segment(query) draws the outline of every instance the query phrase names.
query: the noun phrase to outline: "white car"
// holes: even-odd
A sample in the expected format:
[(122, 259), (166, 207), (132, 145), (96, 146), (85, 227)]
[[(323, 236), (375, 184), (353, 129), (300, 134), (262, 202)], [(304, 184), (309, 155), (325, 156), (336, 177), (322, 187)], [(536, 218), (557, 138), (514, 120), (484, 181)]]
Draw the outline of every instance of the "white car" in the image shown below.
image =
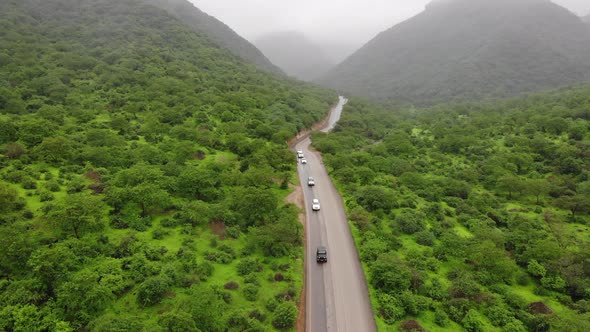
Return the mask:
[(314, 211), (318, 211), (320, 210), (320, 206), (319, 199), (314, 198), (312, 201), (312, 210)]
[(302, 151), (298, 151), (297, 154), (298, 158), (304, 158), (304, 155)]
[(308, 186), (313, 186), (315, 185), (315, 181), (313, 177), (308, 177)]
[(305, 159), (301, 159), (301, 164), (307, 164), (307, 160)]

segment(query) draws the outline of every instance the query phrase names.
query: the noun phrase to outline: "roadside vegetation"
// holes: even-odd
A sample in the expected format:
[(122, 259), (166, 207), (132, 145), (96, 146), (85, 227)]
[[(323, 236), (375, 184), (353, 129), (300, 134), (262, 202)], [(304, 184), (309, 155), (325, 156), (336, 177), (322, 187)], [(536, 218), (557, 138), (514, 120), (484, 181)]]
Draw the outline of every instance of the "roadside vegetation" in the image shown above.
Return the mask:
[(590, 331), (590, 87), (581, 87), (500, 102), (443, 105), (427, 109), (402, 108), (394, 105), (383, 107), (353, 99), (345, 107), (342, 118), (332, 134), (312, 133), (313, 144), (321, 152), (331, 175), (343, 195), (359, 253), (364, 265), (379, 331), (580, 331)]
[(297, 218), (297, 207), (283, 202), (295, 170), (295, 158), (284, 143), (299, 131), (317, 122), (337, 99), (333, 92), (290, 81), (280, 80), (238, 59), (161, 10), (134, 0), (79, 0), (7, 1), (0, 3), (0, 223), (0, 331), (247, 331), (294, 330), (302, 286), (302, 227)]

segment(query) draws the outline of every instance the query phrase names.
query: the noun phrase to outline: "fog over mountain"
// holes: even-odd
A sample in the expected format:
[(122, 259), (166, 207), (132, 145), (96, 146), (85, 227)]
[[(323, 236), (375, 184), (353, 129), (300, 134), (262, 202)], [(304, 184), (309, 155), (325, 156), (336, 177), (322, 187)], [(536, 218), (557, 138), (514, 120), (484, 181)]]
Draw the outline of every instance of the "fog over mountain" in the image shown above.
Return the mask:
[[(266, 35), (282, 31), (296, 31), (304, 34), (316, 44), (321, 44), (328, 56), (339, 60), (359, 48), (379, 33), (391, 27), (420, 13), (431, 0), (352, 0), (348, 1), (334, 0), (309, 0), (287, 1), (257, 0), (189, 0), (206, 13), (215, 17), (226, 24), (243, 37), (252, 42)], [(584, 16), (590, 14), (590, 0), (552, 0), (552, 2), (564, 7), (579, 16)], [(339, 52), (337, 48), (329, 47), (333, 45), (352, 45), (352, 47), (346, 47)]]
[(305, 35), (292, 31), (286, 31), (267, 35), (258, 39), (254, 43), (270, 60), (274, 64), (283, 70), (287, 74), (302, 80), (312, 80), (325, 73), (337, 63), (329, 59), (322, 48), (308, 39)]
[(255, 47), (247, 40), (235, 32), (228, 26), (216, 18), (211, 16), (197, 8), (187, 0), (147, 0), (146, 2), (153, 4), (166, 10), (194, 29), (198, 32), (206, 34), (212, 41), (220, 46), (229, 50), (235, 55), (250, 63), (254, 64), (260, 68), (281, 75), (281, 71), (275, 66)]
[(533, 91), (548, 89), (583, 82), (590, 80), (590, 31), (580, 18), (568, 10), (547, 0), (437, 0), (431, 2), (424, 12), (381, 33), (329, 73), (319, 80), (326, 85), (356, 94), (381, 99), (393, 99), (406, 102), (426, 102), (511, 96)]

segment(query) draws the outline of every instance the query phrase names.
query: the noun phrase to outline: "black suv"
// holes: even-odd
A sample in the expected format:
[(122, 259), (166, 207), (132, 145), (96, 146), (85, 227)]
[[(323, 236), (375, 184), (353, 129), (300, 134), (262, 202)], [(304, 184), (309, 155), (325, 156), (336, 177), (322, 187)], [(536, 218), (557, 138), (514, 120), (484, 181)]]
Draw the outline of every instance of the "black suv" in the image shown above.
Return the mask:
[(328, 258), (327, 257), (327, 250), (325, 247), (321, 246), (320, 245), (317, 249), (316, 254), (316, 261), (319, 263), (323, 263), (327, 262)]

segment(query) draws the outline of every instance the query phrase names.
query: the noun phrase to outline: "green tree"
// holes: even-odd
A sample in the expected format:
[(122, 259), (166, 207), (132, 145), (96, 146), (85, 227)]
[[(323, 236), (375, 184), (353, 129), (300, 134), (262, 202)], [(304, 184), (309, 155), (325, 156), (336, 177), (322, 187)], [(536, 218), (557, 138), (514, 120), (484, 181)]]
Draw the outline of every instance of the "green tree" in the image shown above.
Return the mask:
[(141, 209), (141, 216), (143, 217), (147, 216), (149, 212), (160, 209), (164, 209), (168, 207), (171, 203), (170, 196), (166, 190), (160, 188), (157, 184), (145, 183), (133, 187), (130, 191), (131, 200), (139, 205)]
[(393, 324), (398, 321), (402, 320), (406, 315), (404, 307), (401, 301), (395, 297), (386, 293), (379, 292), (377, 297), (379, 304), (379, 316), (383, 318), (388, 324)]
[(189, 314), (181, 311), (177, 311), (172, 313), (166, 313), (162, 315), (158, 319), (158, 324), (163, 327), (165, 332), (174, 332), (178, 331), (195, 332), (201, 332), (201, 330), (197, 328), (195, 322)]
[(18, 137), (17, 134), (18, 133), (17, 128), (14, 124), (8, 121), (0, 121), (0, 144), (5, 144), (7, 143), (16, 141)]
[(545, 276), (547, 272), (544, 266), (539, 263), (535, 260), (534, 259), (530, 261), (528, 265), (527, 270), (532, 276), (540, 278), (545, 277)]
[(278, 199), (275, 193), (271, 190), (253, 187), (243, 188), (245, 187), (238, 187), (233, 190), (231, 196), (231, 209), (238, 213), (241, 218), (240, 224), (246, 227), (263, 224), (270, 220), (276, 210), (278, 203)]
[(166, 278), (162, 276), (155, 276), (148, 278), (139, 286), (137, 295), (137, 299), (139, 303), (143, 306), (150, 306), (159, 303), (163, 296), (170, 286), (170, 281)]
[(475, 262), (475, 268), (485, 273), (485, 276), (481, 276), (487, 283), (494, 282), (504, 282), (509, 284), (512, 282), (514, 275), (518, 270), (518, 268), (514, 262), (509, 258), (503, 247), (501, 248), (497, 247), (495, 243), (489, 240), (483, 240), (478, 239), (474, 244), (469, 246), (468, 251), (470, 253), (469, 257), (471, 261)]
[(30, 117), (22, 120), (19, 124), (18, 134), (19, 140), (25, 144), (27, 148), (31, 148), (41, 143), (44, 138), (53, 136), (56, 132), (56, 128), (54, 124), (43, 121), (40, 119)]
[(219, 191), (218, 189), (221, 184), (219, 178), (219, 174), (212, 170), (204, 167), (187, 167), (182, 171), (177, 180), (177, 186), (180, 193), (186, 197), (193, 198), (208, 202), (213, 201), (219, 197)]
[(120, 265), (120, 262), (114, 259), (107, 259), (94, 262), (93, 267), (84, 269), (75, 273), (70, 280), (61, 284), (57, 292), (57, 303), (64, 311), (65, 315), (69, 321), (74, 321), (84, 325), (99, 314), (113, 302), (116, 298), (118, 293), (122, 291), (126, 285)]
[(567, 196), (563, 196), (555, 200), (555, 205), (559, 207), (570, 211), (572, 219), (575, 219), (577, 214), (590, 212), (590, 195), (583, 195), (577, 194), (579, 195)]
[(181, 220), (186, 223), (190, 223), (192, 227), (203, 226), (207, 225), (211, 221), (212, 217), (212, 213), (210, 205), (202, 201), (194, 200), (195, 201), (190, 201), (182, 205), (179, 212)]
[(38, 245), (36, 236), (31, 231), (28, 225), (21, 223), (17, 223), (7, 226), (0, 226), (0, 274), (7, 276), (23, 276), (28, 274), (31, 268), (27, 267), (27, 262), (32, 252), (36, 250)]
[(295, 207), (291, 205), (281, 209), (279, 217), (274, 221), (262, 226), (255, 227), (250, 229), (251, 237), (251, 242), (253, 246), (261, 248), (263, 252), (266, 256), (271, 256), (276, 257), (287, 256), (296, 247), (301, 244), (301, 240), (303, 231), (301, 223), (295, 217), (296, 214)]
[(469, 332), (479, 332), (483, 331), (484, 326), (476, 310), (472, 309), (470, 309), (467, 314), (463, 319), (461, 322), (462, 326)]
[(183, 300), (179, 303), (179, 309), (190, 314), (198, 329), (202, 331), (220, 332), (224, 330), (225, 327), (221, 318), (224, 317), (225, 307), (224, 303), (215, 293), (212, 289), (204, 286), (193, 286), (187, 293), (188, 297)]
[(396, 207), (397, 207), (396, 195), (391, 189), (380, 186), (364, 186), (358, 191), (356, 195), (356, 199), (358, 204), (363, 207), (367, 210), (371, 212), (381, 209), (387, 212)]
[(410, 283), (412, 275), (411, 272), (400, 259), (388, 253), (382, 255), (374, 262), (370, 268), (371, 274), (371, 284), (378, 289), (393, 295), (401, 292), (410, 288)]
[(297, 306), (293, 302), (287, 301), (287, 302), (280, 303), (274, 312), (273, 318), (272, 322), (274, 327), (280, 330), (286, 330), (292, 328), (297, 320), (298, 312)]
[(41, 247), (32, 253), (27, 263), (36, 278), (38, 278), (47, 288), (48, 294), (52, 295), (57, 286), (68, 278), (69, 272), (73, 271), (79, 267), (79, 260), (68, 246), (68, 244), (63, 242), (50, 248), (48, 247)]
[(45, 161), (51, 164), (57, 165), (61, 163), (70, 159), (73, 153), (73, 146), (72, 142), (68, 139), (60, 136), (61, 137), (54, 137), (44, 138), (42, 142), (33, 150), (34, 154), (40, 159)]
[(540, 204), (540, 197), (550, 192), (550, 187), (548, 182), (544, 179), (531, 179), (533, 180), (528, 180), (524, 182), (525, 190), (528, 193), (536, 197), (536, 205)]
[(59, 230), (65, 235), (72, 235), (80, 239), (85, 234), (102, 230), (105, 226), (104, 221), (105, 205), (101, 197), (91, 195), (87, 193), (74, 193), (66, 196), (64, 200), (53, 209), (49, 214), (47, 218), (56, 225)]
[(0, 213), (8, 213), (13, 211), (17, 208), (18, 202), (18, 192), (14, 189), (10, 187), (6, 184), (0, 181)]

